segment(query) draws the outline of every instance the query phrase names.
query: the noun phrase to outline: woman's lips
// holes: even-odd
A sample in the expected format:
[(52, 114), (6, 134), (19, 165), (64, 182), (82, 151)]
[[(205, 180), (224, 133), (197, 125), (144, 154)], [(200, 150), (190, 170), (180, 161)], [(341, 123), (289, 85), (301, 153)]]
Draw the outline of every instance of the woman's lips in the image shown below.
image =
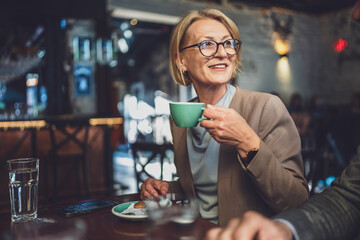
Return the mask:
[(215, 64), (217, 65), (213, 65), (209, 66), (209, 68), (214, 69), (224, 69), (228, 66), (225, 64)]

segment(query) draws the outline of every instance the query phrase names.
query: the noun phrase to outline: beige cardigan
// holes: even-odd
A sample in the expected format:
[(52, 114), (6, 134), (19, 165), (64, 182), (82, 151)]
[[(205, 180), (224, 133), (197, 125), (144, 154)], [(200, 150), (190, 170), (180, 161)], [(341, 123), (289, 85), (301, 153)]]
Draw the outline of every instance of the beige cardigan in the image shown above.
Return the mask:
[[(261, 139), (261, 149), (246, 168), (238, 158), (236, 149), (231, 146), (221, 144), (220, 148), (218, 170), (218, 195), (219, 225), (225, 226), (231, 218), (241, 216), (248, 210), (255, 210), (269, 217), (286, 209), (298, 206), (309, 198), (307, 183), (303, 175), (303, 167), (300, 138), (295, 125), (286, 108), (279, 98), (270, 94), (243, 90), (238, 87), (229, 107), (235, 109), (248, 123)], [(185, 194), (185, 198), (195, 198), (195, 193), (190, 166), (186, 141), (186, 128), (177, 127), (171, 120), (171, 126), (175, 156), (175, 163), (179, 180), (170, 183), (170, 192)]]

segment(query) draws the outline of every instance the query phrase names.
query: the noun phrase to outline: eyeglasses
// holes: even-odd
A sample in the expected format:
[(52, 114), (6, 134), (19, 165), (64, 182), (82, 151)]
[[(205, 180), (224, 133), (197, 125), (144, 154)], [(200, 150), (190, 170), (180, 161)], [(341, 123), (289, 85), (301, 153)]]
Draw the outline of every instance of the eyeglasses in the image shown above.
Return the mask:
[(238, 53), (240, 49), (241, 43), (243, 42), (236, 39), (228, 39), (223, 42), (219, 43), (213, 40), (205, 40), (199, 43), (189, 46), (183, 48), (179, 51), (182, 51), (188, 48), (198, 46), (199, 49), (202, 55), (206, 57), (210, 57), (216, 54), (218, 50), (219, 45), (223, 45), (224, 48), (226, 53), (230, 55), (234, 55)]

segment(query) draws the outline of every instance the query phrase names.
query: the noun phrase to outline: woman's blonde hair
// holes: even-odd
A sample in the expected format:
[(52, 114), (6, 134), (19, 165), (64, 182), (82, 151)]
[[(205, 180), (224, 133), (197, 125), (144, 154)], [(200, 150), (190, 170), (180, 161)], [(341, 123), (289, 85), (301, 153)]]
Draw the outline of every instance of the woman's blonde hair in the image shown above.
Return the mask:
[[(170, 55), (169, 58), (170, 72), (175, 82), (181, 85), (187, 86), (191, 84), (191, 80), (190, 80), (185, 72), (181, 71), (177, 65), (176, 61), (180, 62), (180, 50), (185, 42), (186, 38), (186, 32), (190, 25), (196, 21), (208, 18), (216, 20), (222, 23), (226, 27), (230, 34), (232, 38), (240, 40), (240, 34), (236, 25), (232, 20), (220, 11), (215, 9), (207, 9), (199, 11), (194, 10), (185, 15), (176, 26), (172, 33), (169, 50)], [(232, 75), (233, 79), (241, 66), (240, 57), (241, 49), (236, 55), (236, 59), (234, 71)]]

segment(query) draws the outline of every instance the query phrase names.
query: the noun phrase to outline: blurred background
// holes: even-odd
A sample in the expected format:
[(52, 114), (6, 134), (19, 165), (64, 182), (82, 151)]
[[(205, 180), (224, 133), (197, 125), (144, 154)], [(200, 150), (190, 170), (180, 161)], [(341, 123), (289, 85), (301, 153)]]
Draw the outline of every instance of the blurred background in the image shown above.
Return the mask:
[[(78, 0), (19, 0), (0, 2), (0, 122), (55, 118), (70, 114), (75, 119), (82, 116), (119, 117), (124, 119), (119, 129), (112, 128), (110, 136), (104, 134), (105, 144), (101, 151), (110, 146), (111, 166), (103, 175), (113, 175), (109, 185), (119, 193), (136, 192), (140, 183), (148, 174), (168, 180), (176, 179), (176, 173), (172, 161), (171, 136), (169, 122), (169, 101), (186, 101), (194, 97), (194, 89), (177, 86), (170, 77), (168, 57), (169, 38), (173, 27), (182, 15), (192, 9), (215, 8), (220, 9), (236, 23), (240, 31), (242, 42), (242, 69), (234, 81), (240, 88), (275, 94), (281, 98), (291, 114), (301, 135), (305, 172), (312, 193), (322, 192), (341, 171), (354, 153), (360, 141), (360, 81), (359, 77), (360, 55), (360, 24), (350, 20), (354, 0), (309, 0), (305, 1), (279, 0), (264, 1), (259, 0)], [(2, 126), (0, 147), (1, 163), (7, 158), (29, 155), (28, 147), (18, 148), (24, 143), (31, 144), (31, 140), (23, 141), (24, 127), (10, 133), (7, 126)], [(49, 137), (47, 129), (43, 135), (39, 131), (35, 148), (43, 159), (53, 159), (54, 146), (38, 143)], [(91, 131), (87, 143), (93, 144), (92, 152), (104, 142), (97, 142), (98, 134)], [(99, 188), (93, 179), (96, 173), (89, 169), (90, 192)], [(96, 152), (87, 155), (103, 157)]]

